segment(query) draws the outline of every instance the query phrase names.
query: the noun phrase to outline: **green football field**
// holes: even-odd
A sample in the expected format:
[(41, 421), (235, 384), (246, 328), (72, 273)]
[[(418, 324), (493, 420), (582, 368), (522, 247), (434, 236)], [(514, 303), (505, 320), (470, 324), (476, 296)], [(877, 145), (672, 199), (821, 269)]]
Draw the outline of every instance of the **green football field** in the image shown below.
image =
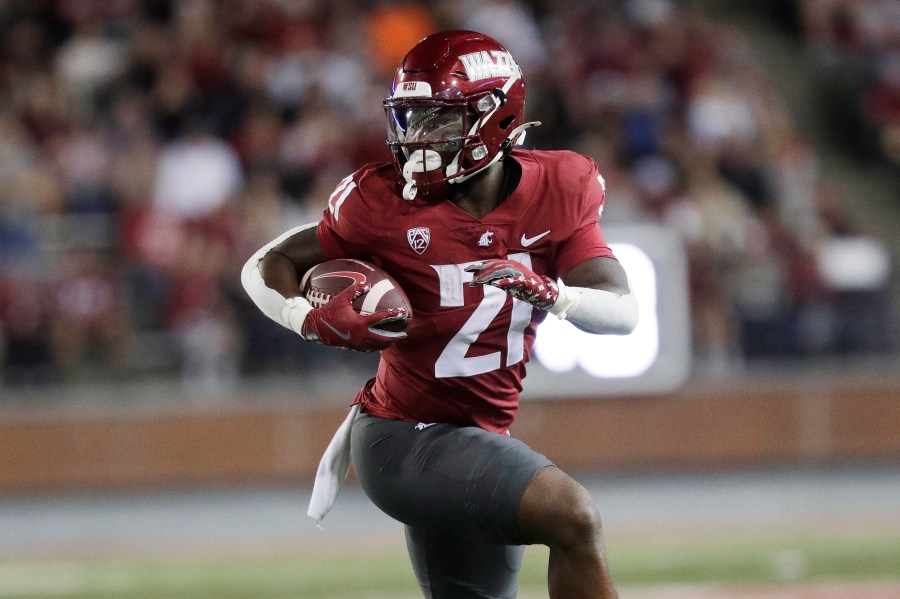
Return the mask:
[[(392, 544), (381, 550), (370, 546), (360, 550), (331, 548), (326, 551), (288, 551), (274, 555), (242, 557), (152, 557), (22, 560), (0, 563), (0, 597), (49, 598), (188, 598), (412, 599), (419, 596), (402, 548)], [(858, 597), (900, 598), (900, 534), (877, 530), (865, 534), (795, 538), (778, 540), (765, 537), (724, 540), (636, 540), (607, 542), (611, 565), (623, 598), (634, 597)], [(534, 547), (528, 549), (522, 574), (520, 599), (545, 597), (547, 549)], [(796, 595), (777, 594), (780, 589), (826, 589), (834, 587), (849, 588), (845, 595), (833, 595), (815, 591), (798, 591)], [(742, 589), (769, 589), (776, 594), (746, 594)], [(874, 582), (878, 588), (863, 592), (852, 589), (870, 588)]]

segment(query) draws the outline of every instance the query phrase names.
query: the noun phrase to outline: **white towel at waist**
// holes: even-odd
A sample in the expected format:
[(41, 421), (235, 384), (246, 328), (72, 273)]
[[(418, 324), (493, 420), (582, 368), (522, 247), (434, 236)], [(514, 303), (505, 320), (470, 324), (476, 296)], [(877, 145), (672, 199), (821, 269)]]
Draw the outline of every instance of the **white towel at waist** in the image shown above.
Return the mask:
[(347, 416), (337, 430), (325, 451), (319, 463), (307, 514), (316, 521), (317, 526), (332, 507), (349, 472), (350, 460), (350, 436), (351, 426), (359, 410), (361, 404), (355, 404), (351, 408)]

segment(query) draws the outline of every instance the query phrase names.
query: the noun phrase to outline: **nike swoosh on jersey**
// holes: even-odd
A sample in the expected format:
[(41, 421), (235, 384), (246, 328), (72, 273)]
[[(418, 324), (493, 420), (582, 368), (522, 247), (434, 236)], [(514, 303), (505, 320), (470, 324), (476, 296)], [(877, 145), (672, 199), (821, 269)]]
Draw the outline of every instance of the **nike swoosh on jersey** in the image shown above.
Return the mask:
[(520, 241), (523, 247), (527, 247), (533, 244), (544, 237), (550, 233), (550, 230), (549, 230), (530, 238), (527, 237), (523, 234)]
[(340, 331), (328, 323), (323, 321), (323, 325), (324, 324), (342, 339), (346, 341), (350, 339), (351, 335), (349, 331), (345, 333)]

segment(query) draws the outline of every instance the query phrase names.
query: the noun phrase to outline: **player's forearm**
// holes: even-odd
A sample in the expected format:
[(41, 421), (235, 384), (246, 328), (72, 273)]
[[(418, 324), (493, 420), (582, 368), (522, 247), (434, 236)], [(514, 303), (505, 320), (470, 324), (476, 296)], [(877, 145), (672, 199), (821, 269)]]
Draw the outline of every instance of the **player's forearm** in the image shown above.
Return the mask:
[(290, 237), (304, 230), (314, 227), (315, 222), (290, 230), (259, 249), (245, 264), (242, 270), (241, 279), (243, 287), (256, 306), (268, 317), (285, 327), (299, 333), (305, 316), (313, 307), (299, 295), (299, 283), (297, 279), (296, 269), (290, 259), (283, 255), (269, 252)]
[(293, 263), (286, 255), (270, 250), (258, 261), (258, 270), (266, 286), (276, 291), (285, 298), (294, 297), (300, 295), (300, 283), (296, 268)]
[(583, 287), (568, 287), (558, 280), (560, 295), (556, 302), (548, 311), (560, 318), (567, 320), (589, 332), (600, 334), (627, 335), (634, 331), (637, 325), (639, 313), (636, 299), (632, 291), (625, 294), (618, 294), (608, 291)]

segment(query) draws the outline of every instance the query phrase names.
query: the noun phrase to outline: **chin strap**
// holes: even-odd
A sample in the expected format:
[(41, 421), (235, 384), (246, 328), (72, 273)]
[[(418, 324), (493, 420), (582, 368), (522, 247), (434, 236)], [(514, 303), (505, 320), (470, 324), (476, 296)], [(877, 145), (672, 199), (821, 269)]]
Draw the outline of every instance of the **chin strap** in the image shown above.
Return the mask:
[(415, 182), (407, 182), (403, 188), (402, 195), (404, 199), (408, 201), (412, 201), (415, 197), (417, 193), (417, 188)]
[(415, 197), (417, 193), (417, 185), (414, 179), (414, 173), (423, 173), (438, 170), (442, 165), (442, 159), (439, 153), (430, 149), (418, 149), (411, 153), (403, 168), (403, 175), (406, 182), (403, 189), (403, 198), (408, 201), (412, 201)]

